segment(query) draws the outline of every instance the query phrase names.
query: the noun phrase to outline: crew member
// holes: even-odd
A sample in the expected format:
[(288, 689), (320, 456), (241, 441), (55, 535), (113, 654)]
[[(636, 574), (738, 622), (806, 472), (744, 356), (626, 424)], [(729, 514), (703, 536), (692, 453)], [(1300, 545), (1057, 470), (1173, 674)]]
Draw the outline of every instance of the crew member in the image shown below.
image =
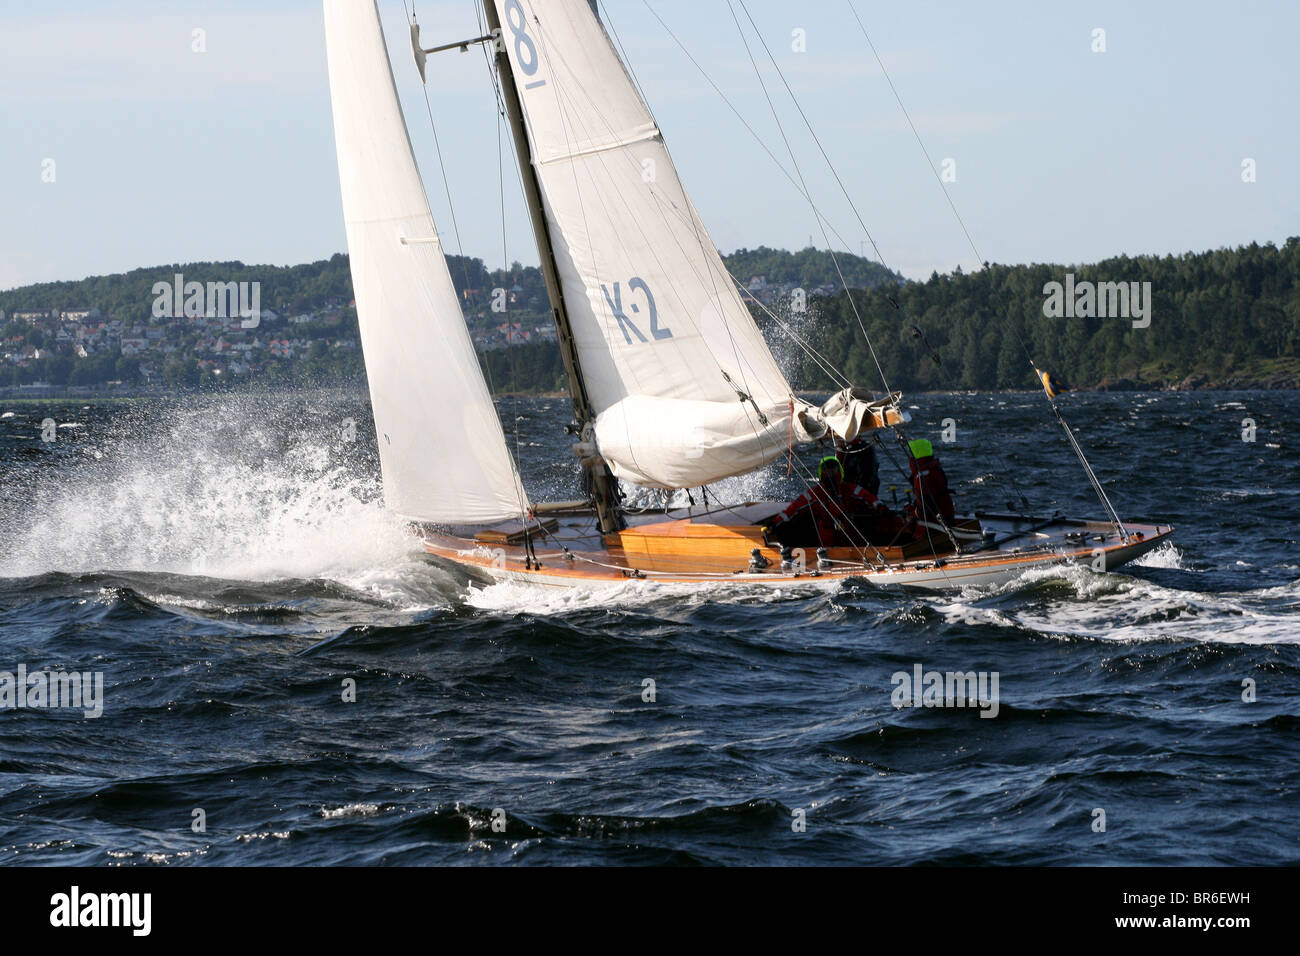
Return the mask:
[[(913, 502), (909, 509), (912, 515), (919, 522), (951, 524), (955, 515), (955, 507), (949, 492), (946, 474), (934, 454), (931, 442), (925, 439), (916, 439), (909, 442), (911, 479)], [(919, 527), (918, 532), (923, 533)]]
[(836, 456), (843, 466), (845, 479), (850, 482), (866, 489), (873, 495), (878, 495), (880, 485), (879, 468), (874, 444), (865, 438), (859, 437), (846, 444), (837, 438), (835, 445)]
[(893, 529), (896, 517), (867, 489), (845, 480), (843, 466), (835, 456), (826, 456), (818, 464), (818, 482), (797, 498), (772, 521), (770, 528), (775, 532), (790, 521), (801, 517), (811, 520), (819, 547), (830, 547), (838, 544), (860, 544), (864, 536), (887, 527)]

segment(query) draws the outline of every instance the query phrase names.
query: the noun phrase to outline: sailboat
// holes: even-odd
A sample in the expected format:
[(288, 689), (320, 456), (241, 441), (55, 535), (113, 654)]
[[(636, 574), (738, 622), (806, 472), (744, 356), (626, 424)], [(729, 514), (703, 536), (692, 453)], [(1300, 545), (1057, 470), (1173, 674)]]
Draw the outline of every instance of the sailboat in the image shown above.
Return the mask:
[[(573, 405), (572, 450), (584, 476), (582, 500), (531, 501), (481, 370), (429, 206), (398, 96), (377, 6), (373, 0), (324, 0), (328, 69), (346, 234), (387, 507), (408, 520), (427, 553), (483, 579), (568, 587), (644, 580), (683, 583), (729, 582), (764, 587), (850, 578), (933, 589), (1002, 583), (1031, 568), (1078, 563), (1111, 570), (1160, 545), (1172, 527), (1121, 521), (1077, 450), (1111, 515), (1100, 520), (1012, 513), (913, 516), (910, 535), (879, 541), (854, 532), (853, 516), (843, 512), (834, 539), (789, 540), (769, 530), (789, 501), (710, 502), (708, 486), (784, 459), (792, 468), (808, 444), (893, 439), (906, 451), (903, 431), (910, 419), (896, 390), (882, 395), (848, 384), (819, 405), (799, 397), (787, 381), (682, 185), (657, 124), (589, 0), (483, 0), (484, 36), (423, 50), (415, 23), (410, 37), (422, 79), (428, 54), (483, 42), (494, 60), (497, 91), (509, 123)], [(666, 491), (662, 508), (629, 508), (622, 495), (629, 486)], [(672, 507), (668, 495), (686, 489), (690, 504)]]

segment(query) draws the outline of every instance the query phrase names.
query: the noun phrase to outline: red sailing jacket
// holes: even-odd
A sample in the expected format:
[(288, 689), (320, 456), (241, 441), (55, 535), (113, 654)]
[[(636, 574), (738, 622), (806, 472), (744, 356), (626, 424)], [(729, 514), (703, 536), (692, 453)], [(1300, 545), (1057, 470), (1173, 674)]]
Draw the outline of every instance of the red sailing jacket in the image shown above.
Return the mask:
[(889, 514), (888, 508), (866, 489), (848, 482), (841, 482), (838, 495), (834, 496), (820, 481), (793, 501), (772, 523), (773, 529), (810, 508), (812, 516), (818, 532), (819, 544), (825, 548), (836, 545), (836, 531), (842, 527), (841, 536), (847, 539), (855, 537), (849, 527), (850, 521), (865, 511), (875, 512), (883, 517)]
[(952, 522), (955, 514), (955, 507), (949, 492), (946, 474), (935, 456), (928, 456), (920, 459), (911, 459), (910, 464), (914, 507), (919, 518), (932, 520), (936, 517), (942, 517), (945, 521)]

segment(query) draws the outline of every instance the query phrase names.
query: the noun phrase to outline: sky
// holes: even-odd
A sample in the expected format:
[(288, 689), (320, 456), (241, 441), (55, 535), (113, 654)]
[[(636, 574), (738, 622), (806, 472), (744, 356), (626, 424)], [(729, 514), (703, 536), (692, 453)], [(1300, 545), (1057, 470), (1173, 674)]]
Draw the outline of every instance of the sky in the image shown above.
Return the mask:
[[(1300, 235), (1300, 109), (1296, 108), (1300, 6), (1295, 0), (1072, 2), (926, 2), (922, 0), (618, 0), (601, 6), (658, 121), (684, 182), (719, 249), (826, 246), (816, 216), (783, 173), (795, 171), (782, 131), (838, 248), (874, 256), (868, 230), (887, 265), (912, 279), (980, 263), (947, 201), (954, 203), (983, 261), (1081, 263), (1121, 254), (1175, 254)], [(0, 0), (0, 288), (209, 259), (287, 265), (323, 259), (346, 248), (334, 151), (320, 3), (310, 0)], [(430, 57), (427, 90), (445, 166), (441, 165), (412, 56), (403, 0), (379, 0), (399, 91), (444, 246), (497, 265), (538, 262), (506, 136), (504, 230), (498, 159), (498, 120), (483, 55), (453, 51)], [(416, 1), (425, 46), (478, 36), (475, 0)], [(853, 15), (856, 9), (935, 165), (956, 174), (952, 182), (938, 182)], [(777, 111), (773, 116), (731, 11), (748, 29), (751, 16), (777, 65), (747, 33)], [(834, 166), (827, 165), (775, 71), (779, 67)], [(744, 117), (743, 123), (691, 64), (678, 40)]]

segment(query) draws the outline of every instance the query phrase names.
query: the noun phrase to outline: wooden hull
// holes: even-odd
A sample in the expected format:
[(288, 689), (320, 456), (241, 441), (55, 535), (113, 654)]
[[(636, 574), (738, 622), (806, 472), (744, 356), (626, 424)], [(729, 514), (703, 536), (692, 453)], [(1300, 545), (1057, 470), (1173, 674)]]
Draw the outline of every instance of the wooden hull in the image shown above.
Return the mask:
[[(522, 582), (553, 587), (585, 587), (620, 584), (633, 580), (668, 583), (727, 583), (766, 588), (859, 578), (875, 584), (941, 589), (996, 585), (1015, 579), (1029, 569), (1076, 563), (1110, 571), (1162, 544), (1174, 530), (1166, 525), (1127, 523), (1128, 540), (1121, 540), (1112, 525), (1098, 521), (979, 513), (964, 525), (979, 529), (956, 549), (947, 534), (901, 547), (831, 548), (820, 563), (814, 549), (796, 550), (784, 566), (779, 547), (765, 545), (759, 521), (781, 509), (783, 503), (761, 502), (726, 509), (677, 511), (633, 518), (625, 531), (603, 537), (595, 532), (594, 518), (582, 508), (546, 515), (530, 523), (527, 536), (518, 521), (479, 529), (416, 528), (427, 552), (486, 580)], [(761, 557), (752, 563), (754, 548)]]

